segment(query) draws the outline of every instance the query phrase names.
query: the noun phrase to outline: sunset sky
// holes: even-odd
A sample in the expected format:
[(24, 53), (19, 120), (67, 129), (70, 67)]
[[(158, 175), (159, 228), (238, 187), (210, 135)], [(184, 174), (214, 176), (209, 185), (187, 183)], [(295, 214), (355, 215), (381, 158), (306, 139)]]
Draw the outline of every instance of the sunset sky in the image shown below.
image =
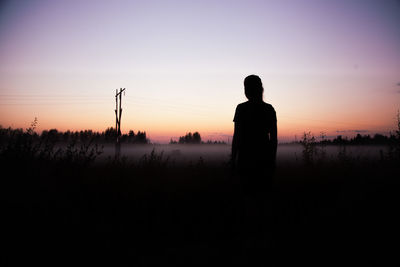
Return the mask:
[(62, 131), (88, 129), (99, 131), (115, 125), (115, 88), (127, 88), (123, 97), (122, 132), (144, 130), (153, 142), (165, 142), (191, 131), (199, 131), (204, 139), (227, 140), (233, 133), (233, 117), (236, 105), (246, 100), (243, 91), (243, 79), (251, 73), (261, 76), (265, 89), (264, 100), (274, 106), (278, 119), (278, 130), (280, 141), (292, 139), (308, 130), (317, 135), (324, 131), (328, 136), (387, 133), (395, 128), (397, 111), (400, 107), (400, 0), (335, 0), (217, 1), (171, 1), (167, 0), (121, 1), (81, 0), (77, 1), (13, 0), (0, 2), (0, 123), (2, 127), (25, 128), (37, 117), (39, 130), (54, 128)]

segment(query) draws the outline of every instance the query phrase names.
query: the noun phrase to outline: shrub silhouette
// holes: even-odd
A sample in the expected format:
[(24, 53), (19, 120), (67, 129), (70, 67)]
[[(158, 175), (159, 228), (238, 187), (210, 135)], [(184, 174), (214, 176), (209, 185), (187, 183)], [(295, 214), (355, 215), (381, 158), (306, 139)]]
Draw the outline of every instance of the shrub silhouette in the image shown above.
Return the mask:
[(303, 149), (302, 153), (303, 159), (306, 164), (311, 164), (313, 163), (317, 153), (317, 146), (316, 148), (317, 143), (315, 138), (314, 135), (313, 136), (311, 132), (304, 132), (302, 140), (301, 139), (300, 143), (303, 147)]

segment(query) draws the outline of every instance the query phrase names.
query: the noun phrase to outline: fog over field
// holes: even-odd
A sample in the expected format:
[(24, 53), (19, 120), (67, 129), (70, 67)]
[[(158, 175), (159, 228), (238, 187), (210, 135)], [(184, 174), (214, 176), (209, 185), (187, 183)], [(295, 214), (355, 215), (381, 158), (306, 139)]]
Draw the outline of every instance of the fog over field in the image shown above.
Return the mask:
[[(231, 150), (231, 145), (209, 145), (205, 144), (199, 145), (162, 144), (156, 145), (143, 145), (121, 144), (121, 155), (132, 161), (138, 160), (145, 155), (149, 155), (154, 148), (155, 154), (163, 153), (163, 159), (168, 158), (171, 163), (195, 163), (202, 159), (205, 163), (212, 164), (220, 164), (228, 161)], [(336, 158), (339, 152), (345, 147), (346, 155), (353, 158), (372, 159), (376, 159), (380, 157), (380, 151), (386, 152), (388, 147), (375, 145), (365, 145), (361, 146), (351, 145), (342, 146), (334, 145), (330, 145), (325, 147), (319, 146), (317, 148), (318, 152), (325, 151), (327, 159)], [(278, 144), (277, 159), (278, 163), (289, 162), (301, 162), (303, 146), (299, 144)], [(114, 145), (104, 145), (103, 152), (99, 158), (100, 162), (101, 161), (114, 156), (115, 150)]]

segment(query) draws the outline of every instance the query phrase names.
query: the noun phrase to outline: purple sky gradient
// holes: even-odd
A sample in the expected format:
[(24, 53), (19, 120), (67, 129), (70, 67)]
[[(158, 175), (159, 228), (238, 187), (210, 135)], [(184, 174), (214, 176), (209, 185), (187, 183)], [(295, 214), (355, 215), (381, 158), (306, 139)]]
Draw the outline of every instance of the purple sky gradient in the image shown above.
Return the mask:
[(13, 126), (26, 128), (36, 115), (39, 120), (39, 128), (78, 129), (88, 128), (101, 130), (114, 124), (113, 97), (116, 88), (127, 87), (122, 124), (123, 130), (146, 130), (153, 140), (164, 141), (170, 137), (182, 135), (187, 131), (199, 131), (204, 134), (221, 133), (221, 138), (232, 133), (232, 121), (235, 105), (245, 100), (242, 83), (245, 76), (255, 73), (263, 79), (265, 90), (265, 100), (273, 105), (277, 111), (281, 138), (290, 138), (305, 131), (334, 133), (338, 131), (361, 130), (386, 132), (394, 128), (396, 112), (400, 107), (398, 85), (400, 78), (400, 1), (359, 0), (317, 1), (126, 1), (15, 1), (3, 1), (0, 5), (0, 123), (3, 127)]

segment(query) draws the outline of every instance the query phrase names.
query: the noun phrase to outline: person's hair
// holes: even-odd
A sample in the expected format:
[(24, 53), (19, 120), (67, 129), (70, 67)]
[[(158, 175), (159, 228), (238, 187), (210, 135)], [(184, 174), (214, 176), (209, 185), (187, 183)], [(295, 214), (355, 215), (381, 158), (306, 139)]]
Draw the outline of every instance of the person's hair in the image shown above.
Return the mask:
[(264, 91), (263, 87), (262, 82), (259, 76), (255, 75), (248, 75), (244, 80), (244, 85), (245, 93), (246, 97), (250, 100), (262, 100), (263, 98), (263, 91)]

